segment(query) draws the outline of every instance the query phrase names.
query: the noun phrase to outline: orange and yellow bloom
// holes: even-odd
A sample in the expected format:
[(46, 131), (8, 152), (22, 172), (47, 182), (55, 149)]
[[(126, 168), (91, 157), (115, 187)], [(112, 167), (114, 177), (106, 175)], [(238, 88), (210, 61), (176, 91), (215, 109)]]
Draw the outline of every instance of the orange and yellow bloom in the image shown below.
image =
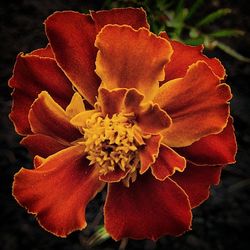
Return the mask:
[(10, 87), (14, 88), (12, 110), (10, 117), (18, 134), (25, 136), (21, 142), (34, 156), (34, 170), (22, 168), (14, 177), (13, 194), (17, 201), (31, 213), (35, 214), (41, 226), (55, 235), (64, 237), (73, 231), (86, 228), (85, 209), (89, 201), (107, 186), (107, 195), (104, 208), (104, 221), (106, 230), (116, 240), (126, 237), (137, 239), (157, 239), (164, 235), (180, 235), (191, 228), (192, 215), (191, 210), (208, 198), (210, 185), (219, 183), (221, 170), (226, 165), (235, 162), (236, 144), (232, 119), (230, 115), (229, 102), (232, 96), (229, 87), (225, 82), (225, 71), (218, 59), (208, 58), (202, 54), (203, 46), (191, 47), (170, 39), (164, 31), (158, 36), (150, 32), (144, 9), (125, 8), (94, 12), (87, 15), (71, 11), (55, 12), (45, 22), (46, 32), (49, 42), (47, 47), (25, 54), (18, 55), (12, 77), (9, 82)]

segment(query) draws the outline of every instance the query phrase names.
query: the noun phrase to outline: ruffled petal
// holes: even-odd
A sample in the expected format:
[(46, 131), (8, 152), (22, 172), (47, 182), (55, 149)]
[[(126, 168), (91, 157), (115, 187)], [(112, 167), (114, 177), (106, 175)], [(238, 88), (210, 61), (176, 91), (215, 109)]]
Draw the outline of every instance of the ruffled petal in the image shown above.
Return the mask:
[(27, 148), (32, 155), (38, 155), (45, 158), (59, 151), (64, 149), (70, 145), (68, 142), (64, 141), (60, 141), (52, 137), (46, 135), (40, 134), (35, 134), (33, 135), (29, 135), (22, 139), (20, 143)]
[(162, 144), (159, 150), (159, 153), (157, 158), (155, 162), (151, 167), (152, 173), (155, 177), (157, 179), (161, 181), (165, 180), (168, 177), (174, 174), (176, 170), (180, 172), (183, 172), (186, 166), (186, 162), (185, 158), (181, 156), (172, 149)]
[(100, 88), (102, 89), (99, 89), (99, 94), (98, 99), (101, 110), (104, 115), (108, 115), (110, 117), (115, 114), (121, 112), (121, 111), (123, 107), (124, 98), (127, 91), (126, 89), (121, 89), (109, 90), (104, 88)]
[(158, 181), (150, 174), (139, 175), (136, 181), (131, 184), (129, 188), (125, 187), (122, 183), (109, 184), (108, 193), (104, 209), (104, 222), (107, 232), (116, 240), (123, 238), (143, 239), (147, 238), (148, 239), (156, 240), (160, 237), (166, 235), (179, 235), (190, 229), (192, 214), (191, 216), (190, 206), (187, 195), (184, 192), (177, 184), (168, 178), (164, 181)]
[(221, 133), (204, 137), (198, 141), (187, 147), (181, 148), (176, 148), (177, 152), (184, 156), (188, 160), (196, 164), (201, 165), (225, 165), (235, 163), (235, 158), (237, 150), (237, 146), (236, 139), (234, 132), (233, 121), (231, 116), (228, 121), (227, 125)]
[(98, 179), (98, 174), (93, 167), (88, 166), (88, 162), (84, 156), (83, 147), (75, 146), (64, 150), (47, 158), (40, 166), (33, 170), (29, 170), (23, 168), (15, 175), (13, 187), (13, 195), (21, 205), (28, 209), (28, 212), (35, 213), (40, 224), (48, 231), (58, 236), (65, 237), (73, 231), (85, 228), (87, 224), (85, 220), (85, 209), (88, 203), (104, 185)]
[(181, 173), (177, 172), (170, 178), (173, 180), (180, 186), (184, 189), (189, 198), (190, 202), (192, 208), (197, 206), (199, 205), (207, 199), (208, 199), (210, 192), (210, 186), (213, 184), (217, 185), (220, 181), (220, 176), (222, 168), (223, 167), (215, 166), (197, 166), (190, 163), (188, 163), (186, 169)]
[(163, 84), (154, 100), (163, 109), (169, 114), (173, 122), (170, 128), (162, 132), (164, 137), (163, 142), (169, 146), (174, 147), (183, 147), (189, 145), (203, 137), (221, 132), (226, 125), (229, 114), (229, 104), (228, 102), (232, 96), (230, 91), (230, 87), (226, 84), (220, 84), (220, 80), (213, 73), (205, 62), (199, 61), (191, 66), (184, 78), (176, 79)]
[(172, 121), (170, 117), (165, 111), (160, 108), (158, 104), (152, 104), (148, 105), (145, 105), (145, 109), (141, 109), (136, 116), (136, 120), (138, 125), (144, 133), (156, 134), (160, 133), (163, 130), (169, 127), (172, 123)]
[(186, 45), (180, 42), (171, 40), (164, 31), (159, 35), (164, 38), (171, 43), (171, 45), (173, 49), (173, 53), (170, 61), (167, 65), (166, 63), (165, 72), (165, 78), (164, 82), (174, 79), (182, 77), (184, 77), (190, 65), (197, 62), (197, 61), (201, 60), (205, 61), (212, 70), (220, 79), (224, 79), (226, 75), (225, 70), (223, 66), (220, 61), (216, 58), (209, 58), (203, 54), (203, 49), (204, 49), (203, 45), (197, 46), (192, 46)]
[(94, 46), (96, 35), (96, 30), (94, 22), (89, 14), (87, 15), (71, 11), (66, 11), (62, 12), (56, 12), (45, 20), (46, 33), (56, 58), (57, 62), (79, 92), (89, 103), (94, 104), (96, 100), (97, 92), (100, 82), (100, 80), (95, 73), (95, 61), (97, 50)]
[(35, 50), (28, 54), (31, 55), (36, 55), (42, 57), (48, 57), (54, 59), (54, 55), (51, 47), (49, 43), (45, 48), (40, 48)]
[(42, 134), (61, 139), (66, 141), (71, 142), (81, 137), (80, 133), (70, 122), (67, 116), (65, 111), (60, 107), (46, 91), (43, 91), (33, 103), (29, 113), (29, 119), (32, 132)]
[(145, 95), (146, 100), (151, 100), (158, 89), (160, 81), (164, 79), (164, 66), (169, 60), (172, 53), (172, 49), (169, 42), (151, 33), (148, 29), (142, 28), (135, 30), (131, 26), (106, 25), (101, 31), (96, 38), (95, 45), (99, 50), (96, 60), (96, 72), (102, 80), (103, 87), (110, 89), (119, 88), (135, 88)]
[(31, 133), (28, 119), (28, 113), (31, 105), (41, 91), (45, 90), (49, 92), (52, 97), (64, 108), (67, 106), (73, 93), (71, 84), (67, 78), (57, 65), (53, 59), (46, 57), (42, 57), (31, 55), (25, 55), (21, 53), (17, 57), (16, 63), (14, 69), (12, 78), (9, 81), (9, 87), (15, 88), (12, 94), (13, 100), (14, 100), (10, 117), (14, 124), (17, 132), (18, 133), (23, 135)]
[(150, 138), (146, 139), (144, 139), (145, 145), (141, 146), (139, 149), (140, 168), (140, 174), (142, 174), (146, 172), (149, 168), (155, 161), (158, 155), (160, 146), (161, 139), (162, 139), (160, 135), (152, 135)]
[(146, 12), (141, 8), (113, 8), (115, 9), (107, 10), (103, 10), (95, 12), (96, 11), (91, 11), (91, 15), (96, 25), (97, 30), (97, 34), (105, 25), (109, 24), (128, 25), (135, 29), (138, 29), (142, 27), (149, 28), (149, 25), (147, 21)]

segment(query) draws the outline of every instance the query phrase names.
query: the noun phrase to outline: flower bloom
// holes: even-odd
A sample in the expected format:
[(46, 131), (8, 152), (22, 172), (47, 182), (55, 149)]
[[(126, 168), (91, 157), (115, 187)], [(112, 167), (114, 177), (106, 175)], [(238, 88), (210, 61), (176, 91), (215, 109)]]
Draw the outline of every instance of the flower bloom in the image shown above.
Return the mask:
[(170, 39), (164, 31), (158, 36), (150, 32), (144, 9), (125, 8), (94, 12), (87, 15), (71, 11), (57, 12), (51, 15), (45, 22), (46, 32), (49, 42), (47, 47), (25, 54), (18, 54), (12, 78), (9, 82), (10, 87), (14, 88), (13, 95), (14, 102), (10, 116), (18, 133), (25, 136), (21, 142), (34, 156), (34, 169), (21, 169), (14, 177), (13, 194), (17, 201), (31, 213), (35, 214), (41, 226), (55, 235), (64, 237), (73, 231), (86, 228), (85, 210), (89, 201), (107, 185), (107, 195), (104, 208), (104, 222), (107, 232), (116, 240), (126, 237), (137, 239), (147, 238), (155, 240), (164, 235), (177, 236), (191, 229), (192, 209), (208, 198), (210, 185), (219, 183), (221, 170), (226, 164), (235, 163), (236, 144), (232, 120), (229, 113), (229, 101), (232, 97), (229, 86), (224, 83), (225, 71), (218, 59), (208, 58), (202, 54), (203, 46), (191, 47)]

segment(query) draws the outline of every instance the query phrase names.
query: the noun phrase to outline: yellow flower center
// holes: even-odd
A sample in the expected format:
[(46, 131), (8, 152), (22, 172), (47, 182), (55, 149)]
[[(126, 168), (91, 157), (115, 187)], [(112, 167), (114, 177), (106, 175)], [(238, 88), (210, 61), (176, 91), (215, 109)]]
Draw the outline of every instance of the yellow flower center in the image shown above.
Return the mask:
[(130, 178), (133, 182), (136, 177), (136, 170), (139, 164), (138, 149), (139, 144), (138, 142), (139, 134), (138, 128), (133, 123), (129, 117), (129, 115), (118, 114), (114, 114), (111, 118), (107, 116), (103, 118), (100, 113), (94, 113), (86, 122), (83, 132), (84, 136), (83, 143), (85, 146), (85, 151), (90, 162), (92, 164), (99, 168), (99, 174), (104, 175), (119, 168), (123, 171), (129, 171), (125, 181), (129, 182)]

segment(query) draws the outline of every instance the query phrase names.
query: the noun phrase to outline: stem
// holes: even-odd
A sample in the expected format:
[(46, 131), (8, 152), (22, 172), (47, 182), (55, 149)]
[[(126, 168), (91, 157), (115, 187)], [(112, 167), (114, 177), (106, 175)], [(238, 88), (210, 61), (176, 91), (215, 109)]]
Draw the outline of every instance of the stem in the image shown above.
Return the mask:
[(123, 238), (121, 241), (119, 248), (119, 250), (125, 250), (128, 243), (128, 238)]

